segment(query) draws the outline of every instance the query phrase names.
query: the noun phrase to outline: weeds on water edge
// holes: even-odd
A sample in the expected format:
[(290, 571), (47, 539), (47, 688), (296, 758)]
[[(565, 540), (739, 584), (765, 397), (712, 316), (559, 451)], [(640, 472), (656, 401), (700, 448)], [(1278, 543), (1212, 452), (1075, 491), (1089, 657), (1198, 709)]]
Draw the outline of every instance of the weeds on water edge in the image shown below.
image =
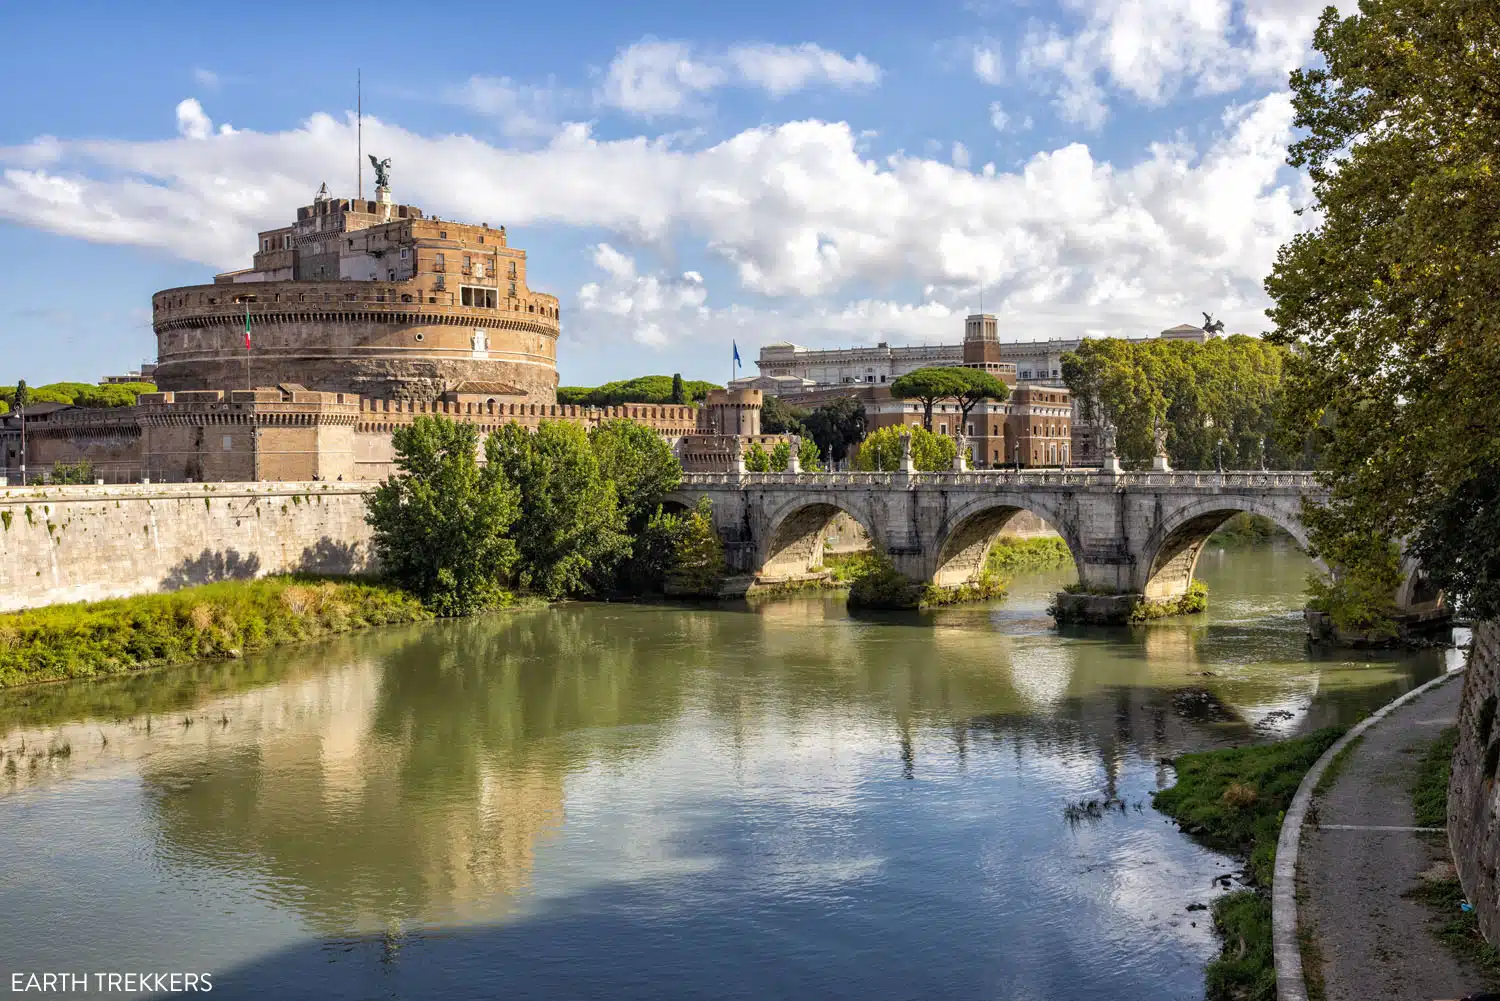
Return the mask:
[(96, 677), (145, 668), (240, 656), (246, 652), (371, 626), (417, 621), (432, 617), (414, 596), (379, 584), (281, 576), (248, 581), (221, 582), (165, 593), (87, 603), (61, 605), (0, 614), (0, 688), (27, 683)]
[(1452, 758), (1457, 741), (1458, 732), (1456, 727), (1448, 727), (1441, 732), (1436, 740), (1424, 753), (1420, 761), (1411, 792), (1416, 825), (1426, 827), (1447, 827), (1446, 806)]
[(1283, 816), (1308, 768), (1345, 732), (1342, 728), (1327, 728), (1283, 742), (1182, 755), (1174, 760), (1177, 783), (1152, 795), (1155, 808), (1178, 822), (1180, 828), (1214, 846), (1235, 852), (1247, 860), (1247, 888), (1219, 897), (1211, 911), (1222, 941), (1221, 954), (1208, 965), (1205, 974), (1208, 1001), (1275, 1001), (1275, 977), (1272, 953), (1270, 887), (1274, 868), (1275, 850)]

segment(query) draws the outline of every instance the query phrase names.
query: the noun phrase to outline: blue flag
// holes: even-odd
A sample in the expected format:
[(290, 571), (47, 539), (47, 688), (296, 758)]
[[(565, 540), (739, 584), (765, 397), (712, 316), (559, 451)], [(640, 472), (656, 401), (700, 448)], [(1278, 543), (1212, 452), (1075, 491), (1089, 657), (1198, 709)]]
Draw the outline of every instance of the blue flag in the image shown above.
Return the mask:
[(733, 353), (733, 361), (736, 368), (742, 364), (738, 351), (736, 342), (732, 341)]

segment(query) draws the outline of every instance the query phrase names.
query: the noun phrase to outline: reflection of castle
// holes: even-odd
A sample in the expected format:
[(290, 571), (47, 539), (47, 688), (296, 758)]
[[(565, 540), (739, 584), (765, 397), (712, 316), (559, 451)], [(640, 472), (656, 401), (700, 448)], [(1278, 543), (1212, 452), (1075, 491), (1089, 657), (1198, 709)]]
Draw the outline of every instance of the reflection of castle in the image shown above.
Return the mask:
[[(689, 469), (723, 469), (759, 432), (760, 392), (722, 392), (705, 406), (644, 405), (598, 408), (557, 405), (556, 343), (561, 328), (557, 298), (526, 286), (526, 252), (510, 246), (505, 229), (429, 218), (417, 207), (394, 204), (383, 187), (375, 200), (331, 198), (325, 186), (291, 225), (261, 232), (251, 268), (217, 275), (213, 283), (162, 290), (152, 298), (159, 355), (152, 375), (162, 392), (142, 395), (136, 407), (104, 410), (46, 404), (27, 409), (25, 461), (32, 478), (58, 463), (88, 462), (107, 480), (232, 481), (381, 478), (391, 469), (390, 432), (421, 414), (440, 414), (491, 430), (503, 424), (563, 420), (591, 425), (619, 416), (649, 425), (680, 448)], [(15, 415), (0, 416), (0, 474), (16, 475), (22, 463), (21, 424)]]

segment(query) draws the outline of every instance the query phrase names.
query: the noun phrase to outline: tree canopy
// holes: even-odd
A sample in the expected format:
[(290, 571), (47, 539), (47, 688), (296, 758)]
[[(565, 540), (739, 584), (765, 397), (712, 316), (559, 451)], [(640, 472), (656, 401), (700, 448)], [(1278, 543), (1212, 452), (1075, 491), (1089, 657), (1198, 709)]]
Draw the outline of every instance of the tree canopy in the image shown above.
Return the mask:
[(855, 460), (855, 467), (860, 470), (893, 472), (899, 470), (902, 452), (901, 435), (909, 432), (912, 436), (912, 454), (915, 467), (918, 471), (938, 472), (951, 469), (957, 453), (956, 441), (948, 436), (933, 433), (920, 426), (889, 426), (871, 432), (860, 445)]
[(848, 397), (840, 397), (815, 408), (803, 420), (808, 433), (817, 444), (821, 454), (833, 462), (842, 462), (847, 459), (850, 449), (864, 439), (866, 431), (866, 418), (863, 404), (859, 400)]
[(595, 591), (601, 582), (611, 580), (618, 565), (630, 555), (630, 540), (614, 483), (602, 476), (600, 463), (583, 428), (569, 422), (547, 421), (532, 432), (517, 424), (507, 424), (491, 435), (486, 444), (487, 463), (498, 468), (519, 493), (519, 510), (514, 535), (519, 554), (518, 582), (524, 588), (550, 598)]
[(1174, 466), (1184, 469), (1213, 468), (1221, 459), (1226, 468), (1284, 467), (1295, 462), (1297, 450), (1289, 454), (1277, 446), (1277, 419), (1286, 349), (1254, 337), (1235, 335), (1199, 343), (1156, 338), (1147, 340), (1089, 338), (1062, 359), (1063, 378), (1073, 397), (1076, 420), (1087, 422), (1108, 421), (1115, 427), (1117, 450), (1122, 459), (1144, 463), (1154, 455), (1156, 428), (1165, 429), (1167, 452)]
[(969, 380), (960, 373), (966, 370), (956, 367), (928, 367), (915, 370), (897, 378), (890, 385), (891, 394), (898, 399), (914, 399), (919, 401), (923, 408), (923, 426), (929, 433), (932, 429), (932, 413), (937, 402), (944, 399), (956, 398), (969, 388)]
[(398, 472), (379, 485), (367, 501), (367, 520), (373, 529), (372, 549), (385, 574), (441, 615), (469, 614), (498, 602), (517, 557), (517, 547), (507, 534), (518, 513), (518, 494), (495, 463), (481, 468), (477, 460), (479, 434), (474, 426), (421, 415), (409, 425), (396, 428), (392, 436)]
[[(156, 392), (156, 387), (152, 383), (138, 382), (101, 386), (87, 383), (71, 382), (60, 382), (27, 388), (28, 403), (53, 402), (95, 408), (109, 408), (135, 405), (139, 394), (145, 392)], [(0, 386), (0, 400), (13, 405), (18, 391), (18, 386)]]
[(958, 375), (962, 389), (954, 396), (961, 411), (960, 427), (967, 425), (968, 418), (973, 409), (985, 400), (1004, 401), (1010, 396), (1010, 389), (1006, 384), (992, 374), (976, 369), (964, 367), (954, 370)]
[(1495, 565), (1499, 540), (1490, 521), (1471, 523), (1462, 516), (1500, 477), (1500, 307), (1500, 17), (1492, 0), (1363, 0), (1359, 13), (1342, 19), (1332, 7), (1321, 18), (1313, 42), (1323, 64), (1291, 75), (1296, 127), (1305, 131), (1290, 150), (1289, 163), (1311, 177), (1313, 227), (1283, 247), (1266, 287), (1273, 300), (1274, 341), (1293, 347), (1286, 386), (1288, 435), (1312, 443), (1332, 493), (1313, 545), (1360, 536), (1426, 539), (1432, 556), (1445, 550), (1429, 545), (1445, 537), (1454, 546), (1493, 547), (1459, 562), (1428, 562), (1433, 581), (1477, 608), (1500, 609), (1500, 581), (1480, 569)]
[(677, 487), (681, 479), (681, 465), (661, 436), (652, 428), (628, 419), (613, 419), (601, 423), (589, 431), (589, 442), (597, 458), (601, 476), (615, 485), (620, 512), (631, 531), (640, 531), (666, 495)]
[[(560, 387), (556, 390), (558, 402), (562, 404), (605, 407), (631, 403), (654, 404), (673, 404), (674, 383), (681, 378), (665, 375), (648, 375), (630, 379), (611, 382), (598, 387)], [(700, 403), (711, 390), (724, 388), (713, 383), (700, 380), (680, 380), (688, 403)]]

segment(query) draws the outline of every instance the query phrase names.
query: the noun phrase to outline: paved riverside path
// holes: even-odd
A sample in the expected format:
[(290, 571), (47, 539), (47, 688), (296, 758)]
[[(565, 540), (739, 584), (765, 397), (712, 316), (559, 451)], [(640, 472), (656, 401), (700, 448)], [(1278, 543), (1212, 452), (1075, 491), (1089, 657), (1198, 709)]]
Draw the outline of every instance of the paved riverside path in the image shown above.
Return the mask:
[(1482, 976), (1461, 964), (1429, 930), (1436, 914), (1429, 905), (1405, 896), (1427, 873), (1449, 862), (1446, 834), (1407, 830), (1415, 825), (1410, 790), (1423, 751), (1456, 719), (1463, 684), (1461, 675), (1410, 702), (1368, 728), (1331, 787), (1315, 798), (1316, 820), (1310, 815), (1304, 827), (1299, 867), (1299, 926), (1313, 929), (1321, 950), (1327, 1001), (1370, 1001), (1377, 998), (1416, 1001), (1459, 998), (1482, 989)]

